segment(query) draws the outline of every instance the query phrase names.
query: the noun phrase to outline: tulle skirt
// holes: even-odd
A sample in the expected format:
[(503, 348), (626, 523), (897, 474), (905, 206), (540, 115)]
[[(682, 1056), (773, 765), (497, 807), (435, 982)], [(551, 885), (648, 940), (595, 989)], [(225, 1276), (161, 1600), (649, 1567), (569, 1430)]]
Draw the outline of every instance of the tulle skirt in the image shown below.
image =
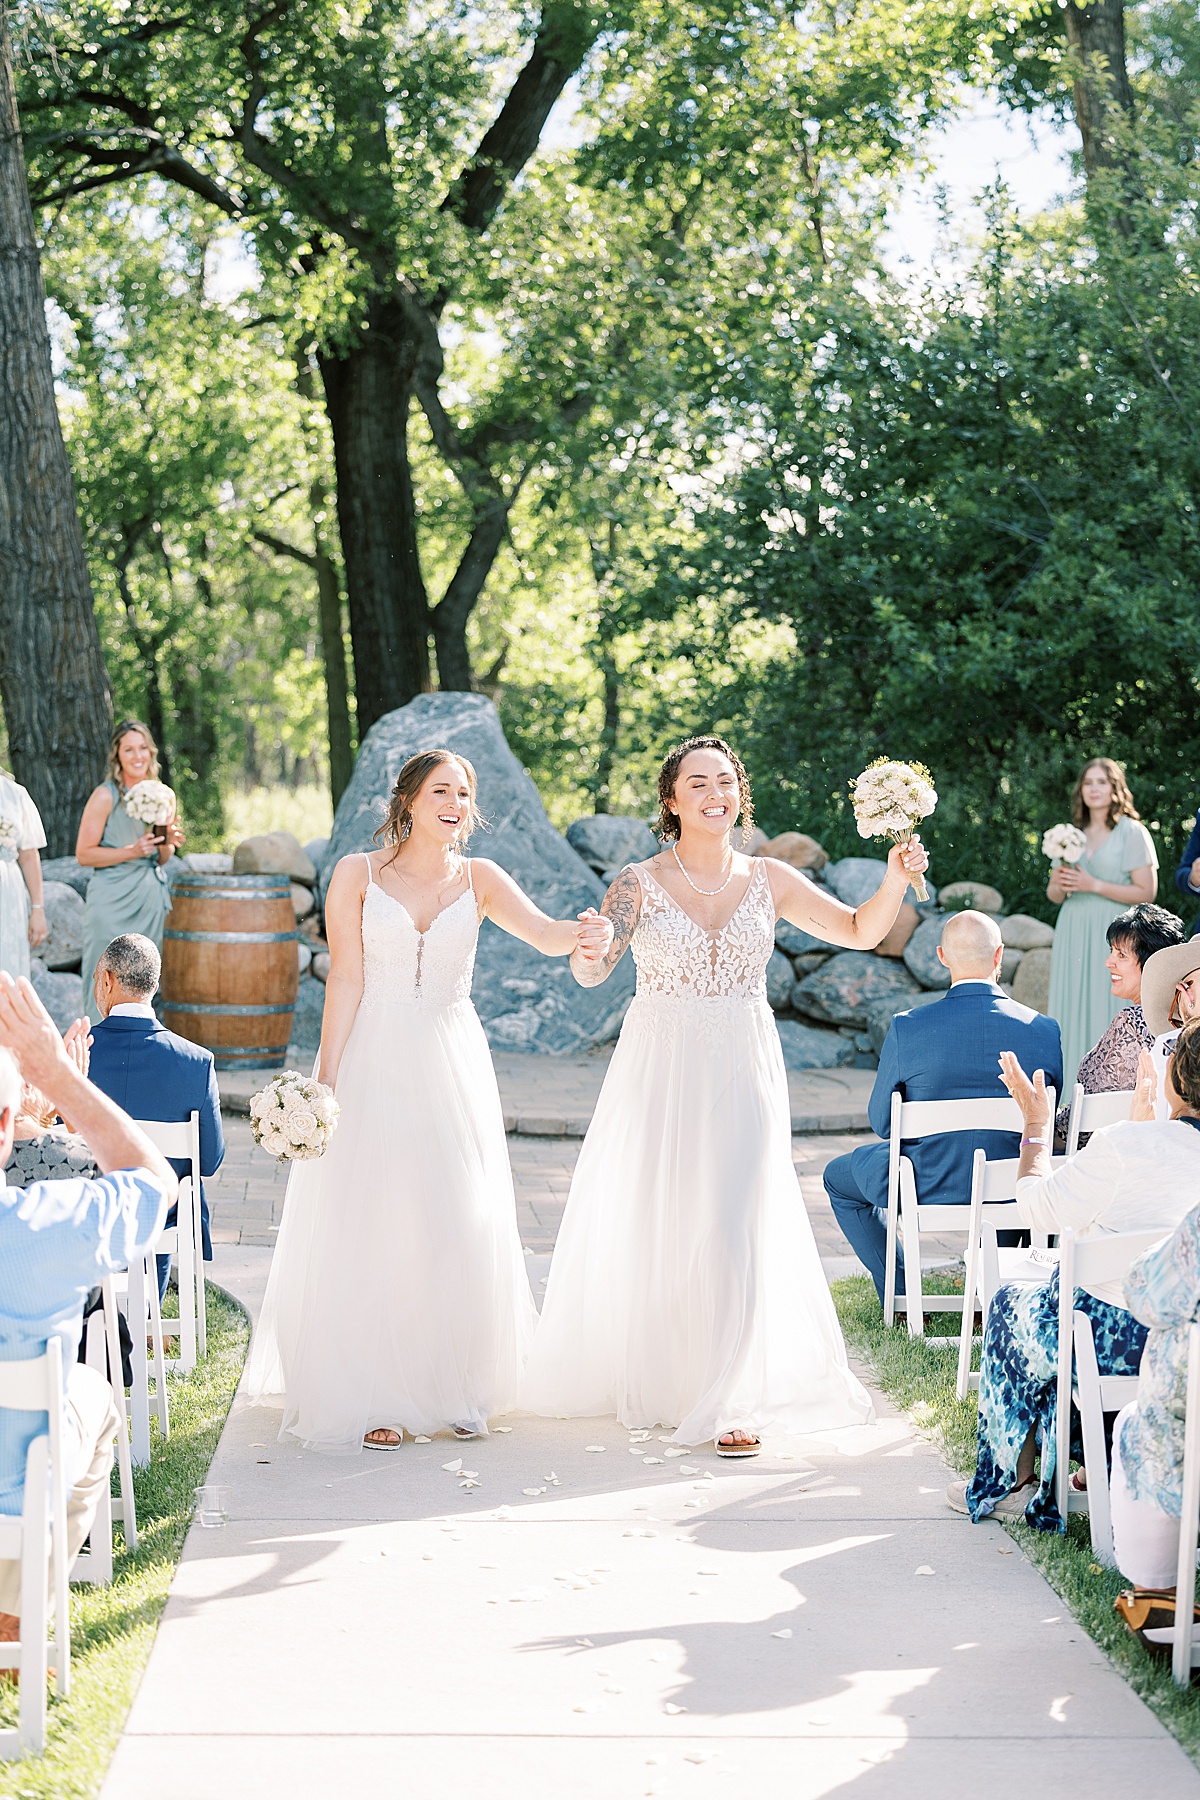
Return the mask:
[(536, 1316), (518, 1232), (500, 1099), (485, 1035), (469, 1001), (442, 1007), (395, 1004), (359, 1008), (336, 1084), (342, 1114), (324, 1157), (292, 1167), (279, 1238), (244, 1383), (252, 1398), (285, 1408), (282, 1430), (318, 1450), (357, 1452), (365, 1432), (382, 1426), (429, 1433), (460, 1422), (485, 1430), (487, 1418), (513, 1407)]
[(522, 1395), (525, 1409), (550, 1416), (615, 1414), (625, 1426), (672, 1425), (679, 1444), (694, 1445), (734, 1429), (803, 1434), (860, 1424), (872, 1416), (869, 1396), (848, 1367), (844, 1344), (792, 1163), (789, 1096), (777, 1031), (765, 1000), (736, 997), (680, 999), (640, 994), (630, 1007), (576, 1168)]

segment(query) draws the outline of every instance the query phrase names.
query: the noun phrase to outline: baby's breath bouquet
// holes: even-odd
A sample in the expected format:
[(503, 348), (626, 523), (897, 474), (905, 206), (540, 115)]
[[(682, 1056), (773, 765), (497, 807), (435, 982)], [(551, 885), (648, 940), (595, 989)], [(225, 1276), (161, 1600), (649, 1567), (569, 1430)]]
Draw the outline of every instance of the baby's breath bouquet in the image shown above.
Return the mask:
[[(851, 784), (853, 808), (859, 834), (862, 838), (889, 837), (896, 845), (910, 842), (919, 822), (933, 812), (938, 802), (931, 772), (920, 763), (909, 764), (880, 757), (866, 768)], [(919, 900), (928, 900), (928, 891), (920, 874), (911, 877), (911, 885)]]
[(341, 1110), (332, 1089), (323, 1083), (292, 1070), (286, 1070), (272, 1079), (250, 1102), (251, 1127), (256, 1142), (279, 1160), (312, 1160), (320, 1157), (327, 1148)]
[(0, 817), (0, 862), (16, 862), (18, 854), (18, 835), (15, 821), (5, 817)]
[(1046, 831), (1042, 840), (1042, 853), (1058, 865), (1065, 864), (1075, 865), (1080, 861), (1087, 848), (1087, 842), (1084, 832), (1072, 824), (1063, 823), (1053, 826)]
[(165, 837), (165, 827), (176, 815), (176, 795), (169, 786), (156, 780), (147, 779), (132, 785), (124, 798), (124, 810), (135, 821), (155, 828), (155, 836)]

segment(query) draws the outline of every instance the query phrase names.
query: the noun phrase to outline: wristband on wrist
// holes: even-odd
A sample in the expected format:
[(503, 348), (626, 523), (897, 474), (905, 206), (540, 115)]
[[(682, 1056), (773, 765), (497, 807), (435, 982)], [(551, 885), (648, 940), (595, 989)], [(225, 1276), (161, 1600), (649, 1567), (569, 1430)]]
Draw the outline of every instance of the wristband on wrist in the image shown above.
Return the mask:
[(1048, 1139), (1041, 1136), (1026, 1136), (1021, 1138), (1021, 1146), (1036, 1146), (1045, 1147), (1048, 1143)]
[(31, 906), (31, 911), (45, 911), (43, 903), (33, 903)]

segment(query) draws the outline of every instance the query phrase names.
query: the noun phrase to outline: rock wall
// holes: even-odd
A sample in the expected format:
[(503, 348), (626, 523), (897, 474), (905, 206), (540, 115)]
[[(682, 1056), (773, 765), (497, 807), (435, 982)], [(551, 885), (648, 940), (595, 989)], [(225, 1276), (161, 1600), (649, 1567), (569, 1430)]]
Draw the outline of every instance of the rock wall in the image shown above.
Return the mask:
[[(489, 828), (475, 834), (469, 853), (493, 860), (506, 870), (546, 914), (569, 919), (588, 906), (599, 907), (605, 888), (588, 864), (550, 824), (535, 785), (507, 744), (493, 703), (481, 694), (426, 694), (376, 722), (360, 749), (353, 778), (340, 803), (320, 873), (322, 896), (339, 857), (370, 848), (397, 774), (407, 758), (418, 751), (443, 746), (470, 759), (479, 777), (478, 803)], [(586, 990), (576, 984), (564, 958), (549, 959), (485, 921), (481, 930), (472, 997), (494, 1048), (554, 1053), (588, 1049), (615, 1037), (633, 989), (634, 975), (629, 957), (602, 986)]]

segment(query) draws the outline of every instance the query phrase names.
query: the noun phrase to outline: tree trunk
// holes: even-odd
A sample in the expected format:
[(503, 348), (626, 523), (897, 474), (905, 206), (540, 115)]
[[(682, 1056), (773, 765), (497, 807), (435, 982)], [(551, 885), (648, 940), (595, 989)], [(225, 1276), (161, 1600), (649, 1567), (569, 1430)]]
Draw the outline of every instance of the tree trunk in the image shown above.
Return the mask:
[(346, 577), (360, 742), (376, 719), (430, 689), (429, 612), (419, 557), (415, 503), (407, 443), (414, 351), (398, 304), (375, 295), (370, 299), (359, 343), (349, 350), (330, 348), (318, 356), (335, 451), (339, 524)]
[(113, 721), (110, 687), (102, 656), (72, 475), (56, 407), (40, 260), (26, 180), (13, 80), (6, 6), (0, 2), (0, 687), (15, 778), (28, 788), (42, 816), (51, 856), (72, 852), (83, 806), (103, 773)]
[(607, 813), (610, 809), (612, 777), (615, 765), (620, 721), (620, 686), (618, 670), (610, 645), (602, 641), (598, 659), (603, 685), (604, 716), (593, 786), (593, 809), (596, 814)]
[(314, 537), (314, 566), (317, 579), (319, 624), (327, 699), (330, 786), (332, 801), (335, 810), (352, 776), (354, 763), (344, 642), (342, 601), (337, 568), (328, 551), (323, 522), (326, 503), (324, 484), (317, 480), (311, 486), (309, 495)]
[(505, 536), (511, 502), (497, 495), (479, 515), (465, 550), (442, 599), (434, 609), (431, 616), (436, 648), (439, 688), (443, 691), (471, 691), (475, 686), (466, 641), (467, 623), (484, 587)]
[(1134, 107), (1126, 62), (1124, 0), (1096, 0), (1084, 5), (1068, 0), (1065, 12), (1066, 33), (1076, 64), (1073, 80), (1075, 113), (1081, 134), (1085, 169), (1089, 182), (1108, 171), (1127, 169), (1128, 153), (1113, 130), (1112, 110), (1115, 106), (1126, 120), (1132, 120)]

